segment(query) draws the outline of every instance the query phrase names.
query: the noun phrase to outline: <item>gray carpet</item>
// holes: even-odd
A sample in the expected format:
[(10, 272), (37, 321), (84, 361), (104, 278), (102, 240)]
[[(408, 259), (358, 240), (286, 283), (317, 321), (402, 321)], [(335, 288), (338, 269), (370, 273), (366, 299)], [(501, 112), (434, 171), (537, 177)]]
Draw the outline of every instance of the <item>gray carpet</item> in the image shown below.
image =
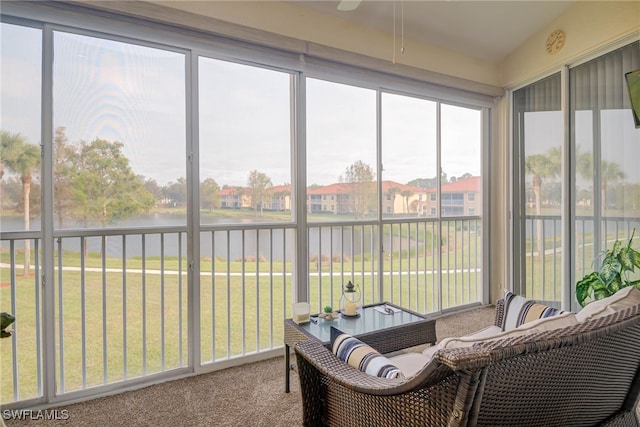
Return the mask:
[[(284, 363), (283, 356), (268, 360), (151, 386), (138, 390), (57, 408), (68, 410), (69, 419), (65, 421), (5, 421), (8, 426), (125, 426), (300, 426), (302, 420), (298, 378), (295, 373), (291, 373), (291, 394), (284, 393)], [(493, 323), (494, 307), (490, 306), (438, 319), (436, 326), (438, 339), (467, 334)]]

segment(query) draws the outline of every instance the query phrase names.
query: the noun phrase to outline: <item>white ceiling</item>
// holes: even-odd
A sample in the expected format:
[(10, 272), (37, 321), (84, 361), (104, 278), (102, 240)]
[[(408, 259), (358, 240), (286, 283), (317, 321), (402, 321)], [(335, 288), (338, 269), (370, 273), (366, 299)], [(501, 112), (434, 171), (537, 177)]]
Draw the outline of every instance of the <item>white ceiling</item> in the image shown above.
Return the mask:
[(494, 61), (501, 60), (534, 34), (548, 26), (575, 1), (553, 1), (537, 0), (505, 1), (454, 1), (399, 0), (393, 1), (363, 0), (354, 11), (338, 11), (337, 6), (340, 2), (336, 0), (312, 1), (295, 1), (297, 6), (307, 7), (362, 25), (368, 26), (393, 33), (394, 9), (395, 3), (396, 28), (396, 37), (399, 44), (402, 26), (402, 17), (404, 17), (404, 38), (424, 42), (474, 57)]

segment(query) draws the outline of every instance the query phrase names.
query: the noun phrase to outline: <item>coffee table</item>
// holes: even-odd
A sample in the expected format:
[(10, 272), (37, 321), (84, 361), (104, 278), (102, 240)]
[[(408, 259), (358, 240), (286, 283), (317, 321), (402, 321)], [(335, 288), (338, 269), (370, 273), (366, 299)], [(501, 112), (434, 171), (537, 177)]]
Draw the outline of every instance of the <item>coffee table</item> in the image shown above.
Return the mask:
[[(318, 341), (327, 346), (330, 344), (330, 327), (332, 326), (359, 339), (384, 354), (427, 343), (436, 344), (435, 320), (415, 312), (388, 302), (365, 305), (358, 310), (359, 316), (354, 318), (342, 316), (332, 321), (328, 321), (312, 316), (312, 322), (297, 324), (291, 319), (285, 319), (284, 324), (285, 366), (285, 392), (290, 392), (290, 381), (289, 372), (293, 367), (290, 362), (291, 347), (297, 343), (313, 339)], [(395, 312), (392, 314), (386, 314), (383, 309), (386, 305)]]

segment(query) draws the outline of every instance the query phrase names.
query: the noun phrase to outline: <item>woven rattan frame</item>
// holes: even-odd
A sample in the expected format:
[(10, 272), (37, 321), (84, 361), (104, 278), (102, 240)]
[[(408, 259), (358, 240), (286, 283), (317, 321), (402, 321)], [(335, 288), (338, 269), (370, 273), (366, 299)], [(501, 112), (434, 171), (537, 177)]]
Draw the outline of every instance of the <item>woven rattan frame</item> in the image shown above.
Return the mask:
[[(373, 331), (363, 334), (356, 335), (359, 339), (382, 353), (389, 353), (424, 344), (435, 344), (436, 340), (435, 320), (405, 308), (401, 309), (424, 319), (422, 320)], [(289, 356), (290, 348), (296, 344), (304, 341), (311, 340), (318, 342), (316, 338), (300, 327), (291, 319), (285, 319), (284, 324), (285, 364), (285, 392), (289, 392), (289, 371), (293, 368), (290, 364)], [(371, 307), (379, 305), (389, 305), (397, 308), (401, 308), (388, 302), (383, 303), (371, 304), (366, 307)], [(328, 345), (328, 342), (321, 344)]]
[[(432, 361), (413, 377), (399, 380), (384, 379), (370, 376), (346, 365), (320, 344), (312, 340), (296, 344), (295, 348), (302, 396), (304, 425), (311, 426), (587, 426), (593, 425), (638, 426), (635, 414), (640, 392), (640, 304), (617, 313), (562, 329), (480, 344), (467, 348), (439, 350)], [(497, 302), (495, 324), (502, 322), (502, 302)]]

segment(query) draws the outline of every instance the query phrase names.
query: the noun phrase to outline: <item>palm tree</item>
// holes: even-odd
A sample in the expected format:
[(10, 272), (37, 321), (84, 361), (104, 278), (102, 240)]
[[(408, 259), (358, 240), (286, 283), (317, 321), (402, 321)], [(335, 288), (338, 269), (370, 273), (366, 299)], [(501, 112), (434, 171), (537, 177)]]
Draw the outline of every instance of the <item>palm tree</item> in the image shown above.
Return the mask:
[[(559, 174), (561, 169), (561, 150), (555, 147), (550, 149), (547, 154), (534, 154), (525, 158), (525, 170), (527, 174), (533, 175), (532, 179), (532, 183), (535, 200), (535, 212), (538, 217), (541, 213), (541, 191), (544, 178), (552, 178)], [(541, 261), (544, 255), (544, 249), (543, 224), (542, 219), (537, 219), (537, 249)]]
[(408, 190), (404, 190), (400, 193), (403, 198), (404, 198), (405, 202), (405, 212), (408, 213), (409, 213), (409, 198), (414, 195), (413, 191), (406, 189)]
[(606, 190), (609, 182), (620, 180), (625, 178), (626, 174), (621, 170), (620, 165), (616, 163), (603, 160), (600, 165), (601, 175), (601, 192), (602, 198), (603, 210), (607, 208)]
[(400, 194), (401, 190), (397, 187), (390, 187), (388, 190), (387, 194), (389, 195), (391, 203), (392, 213), (393, 214), (395, 214), (395, 198), (397, 194)]
[[(12, 134), (6, 131), (0, 131), (1, 146), (3, 150), (2, 161), (3, 166), (19, 175), (23, 186), (23, 202), (24, 210), (23, 214), (24, 222), (24, 229), (29, 231), (30, 225), (30, 206), (29, 199), (32, 181), (34, 172), (38, 170), (40, 163), (40, 150), (38, 146), (32, 144), (28, 144), (23, 136), (18, 133)], [(27, 238), (24, 243), (24, 275), (28, 276), (30, 267), (30, 242)]]
[[(601, 183), (601, 202), (604, 210), (607, 206), (606, 193), (609, 181), (610, 182), (626, 178), (626, 174), (621, 169), (619, 164), (603, 160), (600, 163), (600, 169), (601, 175), (600, 179)], [(577, 155), (576, 168), (578, 173), (584, 178), (589, 179), (593, 179), (594, 170), (593, 159), (593, 154), (586, 152)]]

